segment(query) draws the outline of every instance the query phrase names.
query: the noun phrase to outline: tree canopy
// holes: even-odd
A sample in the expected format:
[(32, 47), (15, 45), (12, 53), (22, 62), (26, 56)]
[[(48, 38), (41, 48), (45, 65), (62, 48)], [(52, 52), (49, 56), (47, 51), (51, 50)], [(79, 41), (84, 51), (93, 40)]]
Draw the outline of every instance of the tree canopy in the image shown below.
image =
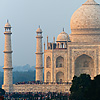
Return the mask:
[(85, 74), (81, 74), (79, 77), (75, 76), (74, 77), (72, 83), (72, 85), (70, 89), (71, 93), (70, 98), (70, 100), (100, 100), (100, 75), (97, 75), (96, 78), (95, 76), (93, 80), (91, 80), (90, 76)]
[(95, 80), (91, 80), (91, 84), (89, 88), (88, 89), (88, 90), (85, 95), (86, 95), (87, 100), (99, 100), (100, 98), (100, 75), (98, 75), (93, 79)]
[(86, 100), (85, 95), (84, 93), (87, 92), (88, 88), (89, 86), (90, 88), (91, 80), (90, 76), (85, 74), (81, 74), (79, 77), (75, 76), (74, 77), (72, 83), (72, 85), (70, 89), (71, 92), (70, 99), (74, 100), (72, 99), (77, 100)]
[(0, 96), (6, 95), (5, 94), (5, 93), (4, 89), (1, 89), (0, 87)]

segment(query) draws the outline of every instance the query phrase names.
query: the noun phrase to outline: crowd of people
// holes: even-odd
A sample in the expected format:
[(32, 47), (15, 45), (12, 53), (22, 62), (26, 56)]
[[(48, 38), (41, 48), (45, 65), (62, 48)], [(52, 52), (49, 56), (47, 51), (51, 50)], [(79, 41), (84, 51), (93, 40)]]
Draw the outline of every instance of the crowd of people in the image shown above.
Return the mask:
[[(1, 100), (68, 100), (69, 94), (70, 93), (63, 93), (59, 92), (61, 93), (56, 92), (52, 92), (44, 93), (40, 92), (34, 93), (30, 92), (24, 93), (25, 92), (21, 93), (16, 92), (14, 93), (5, 93), (4, 97), (5, 98)], [(23, 84), (70, 84), (72, 83), (64, 82), (65, 83), (57, 82), (55, 83), (51, 82), (53, 83), (38, 81), (30, 81), (26, 82), (19, 82), (15, 83), (16, 85)]]
[(63, 93), (59, 92), (61, 93), (53, 92), (44, 93), (40, 92), (34, 93), (29, 92), (27, 93), (6, 93), (4, 97), (5, 99), (3, 100), (68, 100), (69, 94), (67, 93)]
[(27, 82), (16, 82), (15, 85), (24, 84), (71, 84), (71, 82), (55, 82), (57, 83), (52, 82), (48, 82), (36, 81), (29, 81)]

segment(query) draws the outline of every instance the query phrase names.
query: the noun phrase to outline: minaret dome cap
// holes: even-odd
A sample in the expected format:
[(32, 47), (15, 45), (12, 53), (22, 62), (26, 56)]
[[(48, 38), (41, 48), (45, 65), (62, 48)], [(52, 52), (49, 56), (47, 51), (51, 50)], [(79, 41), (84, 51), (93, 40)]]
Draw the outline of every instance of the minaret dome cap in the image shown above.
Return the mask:
[(42, 33), (42, 30), (39, 25), (39, 28), (35, 31), (38, 33)]
[(6, 25), (5, 23), (5, 28), (11, 28), (11, 24), (10, 26), (8, 19)]

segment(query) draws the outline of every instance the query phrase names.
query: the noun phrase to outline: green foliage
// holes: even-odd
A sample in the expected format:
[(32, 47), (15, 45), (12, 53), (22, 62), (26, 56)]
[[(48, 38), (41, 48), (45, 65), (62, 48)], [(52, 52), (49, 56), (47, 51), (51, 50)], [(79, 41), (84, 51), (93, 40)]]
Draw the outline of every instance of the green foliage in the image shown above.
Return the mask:
[(100, 75), (98, 75), (93, 79), (95, 80), (91, 80), (91, 84), (87, 92), (85, 93), (87, 100), (100, 100)]
[(70, 89), (71, 93), (70, 98), (72, 100), (100, 100), (100, 75), (98, 75), (93, 79), (95, 80), (91, 80), (89, 75), (83, 74), (81, 74), (80, 77), (75, 76), (73, 79), (71, 88)]
[(0, 89), (2, 87), (3, 81), (3, 72), (0, 72)]
[(75, 76), (74, 77), (72, 83), (72, 85), (70, 89), (71, 92), (70, 99), (75, 100), (86, 100), (85, 94), (84, 93), (88, 91), (88, 87), (89, 88), (91, 83), (91, 79), (89, 75), (83, 74), (82, 73), (79, 77)]
[[(15, 84), (17, 82), (21, 82), (25, 81), (23, 82), (28, 81), (35, 81), (35, 70), (33, 71), (26, 71), (22, 72), (22, 71), (17, 72), (19, 71), (14, 71), (13, 74), (13, 83)], [(2, 87), (3, 81), (3, 72), (0, 72), (0, 87)]]
[(35, 71), (30, 71), (20, 72), (17, 71), (13, 72), (13, 81), (14, 83), (19, 82), (33, 81), (35, 81)]
[(0, 87), (0, 96), (3, 96), (5, 93), (4, 89), (1, 89)]

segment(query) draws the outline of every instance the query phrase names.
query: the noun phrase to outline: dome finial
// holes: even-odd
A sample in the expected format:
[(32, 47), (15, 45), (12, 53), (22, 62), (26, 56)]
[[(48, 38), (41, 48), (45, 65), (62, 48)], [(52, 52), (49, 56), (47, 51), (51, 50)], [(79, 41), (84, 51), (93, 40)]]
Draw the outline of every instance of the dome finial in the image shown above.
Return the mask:
[(7, 23), (9, 23), (9, 20), (7, 18)]
[(64, 33), (64, 29), (63, 27), (63, 31)]
[(7, 18), (7, 24), (6, 22), (5, 27), (7, 27), (11, 28), (11, 24), (10, 26), (9, 21)]
[(42, 29), (40, 28), (40, 24), (39, 27), (36, 32), (38, 33), (42, 33)]

